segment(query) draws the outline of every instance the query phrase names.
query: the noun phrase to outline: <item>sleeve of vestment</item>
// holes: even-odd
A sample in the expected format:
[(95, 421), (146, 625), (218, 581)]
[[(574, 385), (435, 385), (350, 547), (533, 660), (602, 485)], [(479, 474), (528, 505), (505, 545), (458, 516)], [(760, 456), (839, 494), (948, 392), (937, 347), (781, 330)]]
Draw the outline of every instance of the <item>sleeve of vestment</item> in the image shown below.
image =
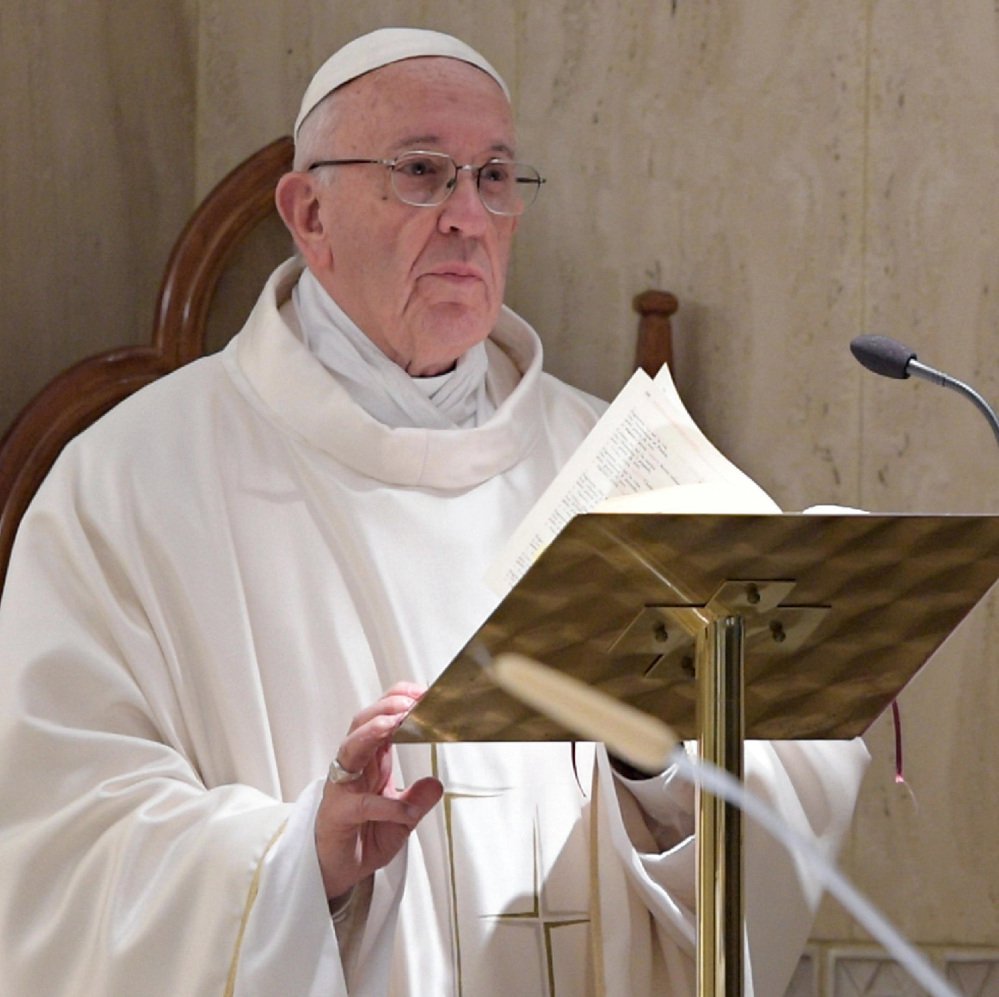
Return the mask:
[[(600, 895), (600, 906), (625, 913), (611, 921), (605, 917), (600, 926), (607, 951), (608, 988), (631, 985), (627, 979), (612, 979), (615, 973), (640, 971), (665, 980), (677, 992), (692, 992), (694, 973), (695, 885), (694, 792), (672, 767), (660, 776), (637, 783), (614, 775), (605, 752), (598, 752)], [(745, 745), (744, 778), (746, 788), (767, 803), (789, 826), (830, 858), (836, 855), (848, 831), (869, 755), (861, 739), (850, 741), (749, 741)], [(823, 891), (818, 874), (747, 817), (744, 824), (744, 891), (747, 933), (747, 994), (783, 994), (806, 942)], [(651, 911), (654, 927), (647, 946), (633, 945), (625, 958), (629, 937), (642, 941), (640, 909)], [(614, 868), (623, 865), (629, 887), (614, 883)], [(615, 958), (615, 934), (621, 937), (621, 958)]]
[[(207, 786), (199, 765), (213, 754), (212, 744), (192, 744), (189, 704), (182, 709), (184, 673), (166, 654), (150, 617), (155, 608), (137, 595), (136, 552), (122, 551), (110, 517), (79, 499), (71, 475), (57, 473), (44, 487), (21, 525), (0, 609), (0, 799), (0, 956), (4, 993), (59, 995), (132, 994), (195, 997), (235, 993), (265, 993), (253, 982), (282, 965), (324, 985), (323, 994), (345, 993), (334, 933), (319, 880), (314, 848), (286, 853), (283, 876), (296, 887), (280, 897), (268, 877), (268, 862), (286, 833), (299, 835), (315, 809), (314, 787), (297, 802), (285, 802), (236, 779)], [(299, 931), (275, 933), (254, 955), (253, 966), (240, 974), (241, 945), (255, 918), (270, 904)], [(159, 562), (141, 569), (169, 573), (171, 565)], [(198, 702), (195, 709), (211, 714), (213, 702)], [(294, 986), (276, 992), (313, 993)]]
[(303, 793), (260, 866), (257, 886), (247, 907), (232, 969), (233, 997), (266, 997), (286, 993), (302, 997), (322, 997), (350, 993), (378, 994), (389, 993), (390, 960), (385, 956), (392, 951), (396, 918), (406, 872), (407, 856), (406, 848), (368, 881), (354, 889), (363, 899), (349, 904), (339, 931), (331, 933), (329, 919), (295, 915), (295, 911), (327, 910), (314, 842), (314, 824), (323, 789), (323, 780), (317, 780)]

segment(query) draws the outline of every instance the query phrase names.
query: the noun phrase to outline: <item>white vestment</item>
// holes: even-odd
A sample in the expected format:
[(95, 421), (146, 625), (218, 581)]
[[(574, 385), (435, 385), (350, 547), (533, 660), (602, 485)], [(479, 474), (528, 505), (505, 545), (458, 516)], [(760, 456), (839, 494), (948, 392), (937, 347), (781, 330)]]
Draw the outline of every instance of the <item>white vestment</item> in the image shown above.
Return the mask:
[[(222, 354), (196, 362), (134, 395), (68, 446), (22, 522), (0, 610), (0, 989), (4, 995), (342, 995), (666, 995), (691, 993), (693, 881), (692, 792), (665, 774), (628, 790), (611, 772), (602, 747), (566, 744), (405, 746), (395, 749), (399, 784), (433, 773), (444, 781), (445, 797), (339, 925), (331, 923), (313, 843), (313, 821), (326, 770), (353, 716), (399, 679), (430, 683), (495, 606), (496, 598), (481, 579), (496, 552), (599, 416), (599, 403), (541, 372), (538, 337), (506, 310), (486, 348), (500, 406), (486, 424), (468, 430), (387, 429), (358, 409), (278, 313), (299, 272), (291, 262), (273, 276), (246, 326)], [(867, 753), (859, 743), (748, 744), (746, 780), (801, 830), (832, 851), (848, 825)], [(807, 873), (750, 826), (746, 838), (748, 934), (757, 995), (779, 997), (805, 940), (819, 891)]]

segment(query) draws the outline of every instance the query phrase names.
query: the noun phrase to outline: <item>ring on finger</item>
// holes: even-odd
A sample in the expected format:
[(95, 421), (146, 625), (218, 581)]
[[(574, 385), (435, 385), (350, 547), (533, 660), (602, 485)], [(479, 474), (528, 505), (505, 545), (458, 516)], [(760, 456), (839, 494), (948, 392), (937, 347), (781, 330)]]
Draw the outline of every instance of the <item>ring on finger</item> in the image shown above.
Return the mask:
[(344, 768), (336, 756), (330, 764), (327, 778), (330, 783), (337, 784), (353, 782), (357, 780), (363, 775), (363, 771), (353, 772)]

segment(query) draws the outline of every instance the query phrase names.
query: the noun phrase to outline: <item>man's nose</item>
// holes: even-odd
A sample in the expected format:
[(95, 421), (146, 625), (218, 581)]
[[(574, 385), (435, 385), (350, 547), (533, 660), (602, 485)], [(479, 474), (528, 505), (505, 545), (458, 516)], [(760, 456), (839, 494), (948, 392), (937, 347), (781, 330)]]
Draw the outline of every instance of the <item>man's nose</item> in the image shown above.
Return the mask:
[(460, 231), (465, 234), (475, 236), (482, 235), (489, 223), (489, 214), (480, 197), (477, 185), (477, 174), (472, 170), (460, 168), (453, 183), (453, 187), (449, 196), (443, 203), (439, 219), (439, 226), (442, 231)]

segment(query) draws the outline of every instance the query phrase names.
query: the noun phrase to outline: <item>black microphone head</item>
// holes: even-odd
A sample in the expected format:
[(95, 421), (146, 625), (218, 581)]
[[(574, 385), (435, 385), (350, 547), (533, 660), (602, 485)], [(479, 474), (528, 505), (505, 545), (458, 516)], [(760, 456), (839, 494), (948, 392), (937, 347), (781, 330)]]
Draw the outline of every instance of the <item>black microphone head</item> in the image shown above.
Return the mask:
[(899, 379), (910, 377), (907, 367), (910, 361), (916, 359), (915, 351), (895, 340), (888, 337), (876, 335), (862, 335), (853, 339), (850, 344), (851, 351), (857, 360), (868, 369), (883, 376)]

